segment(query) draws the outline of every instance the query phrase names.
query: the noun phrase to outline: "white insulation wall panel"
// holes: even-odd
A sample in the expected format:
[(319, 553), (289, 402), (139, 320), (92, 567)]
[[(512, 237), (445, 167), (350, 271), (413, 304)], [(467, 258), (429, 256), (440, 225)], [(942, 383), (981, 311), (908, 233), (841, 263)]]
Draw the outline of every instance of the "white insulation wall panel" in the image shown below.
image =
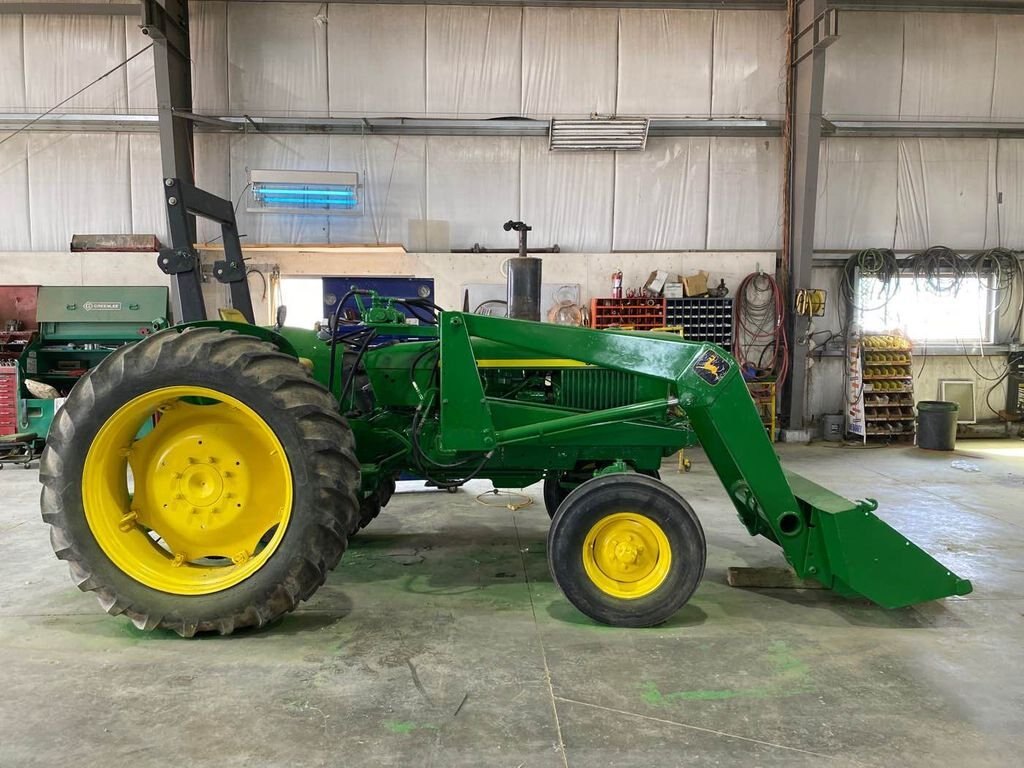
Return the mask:
[(523, 65), (523, 87), (522, 110), (525, 115), (537, 117), (587, 115), (594, 113), (609, 114), (615, 112), (616, 69), (618, 11), (610, 9), (528, 8), (524, 8), (522, 57)]
[[(126, 59), (125, 18), (116, 16), (87, 16), (24, 15), (26, 110), (43, 112)], [(66, 103), (57, 111), (69, 113), (81, 112), (124, 113), (127, 109), (126, 71), (122, 68)]]
[(521, 107), (522, 77), (522, 10), (517, 8), (439, 6), (430, 5), (426, 11), (426, 111), (433, 115), (469, 116), (518, 115)]
[(330, 243), (409, 243), (409, 220), (420, 220), (426, 217), (426, 138), (409, 136), (331, 136), (330, 141), (330, 170), (358, 172), (362, 186), (363, 211), (361, 216), (330, 216)]
[[(29, 206), (28, 147), (30, 134), (23, 133), (0, 144), (0, 210), (3, 210), (2, 223), (0, 223), (0, 250), (30, 250), (32, 246)], [(0, 142), (11, 134), (0, 133)], [(0, 277), (0, 283), (5, 282)]]
[(783, 159), (782, 139), (715, 138), (711, 140), (707, 249), (781, 249), (782, 216), (783, 212), (781, 191)]
[(327, 37), (325, 24), (317, 19), (322, 3), (229, 3), (227, 11), (228, 77), (231, 112), (238, 114), (279, 115), (326, 115), (328, 110), (327, 67)]
[(39, 132), (30, 134), (28, 147), (29, 197), (32, 247), (41, 250), (65, 250), (69, 247), (72, 235), (78, 233), (131, 233), (131, 216), (129, 138), (126, 134), (100, 133), (84, 134)]
[(897, 119), (900, 113), (901, 85), (903, 65), (903, 15), (894, 13), (843, 12), (840, 21), (841, 40), (828, 48), (825, 58), (826, 66), (823, 112), (828, 116), (852, 119)]
[(518, 241), (500, 228), (507, 219), (520, 219), (520, 138), (498, 137), (432, 137), (427, 138), (427, 220), (447, 223), (451, 248), (470, 248), (476, 243), (491, 245), (506, 238), (510, 248)]
[(955, 249), (993, 246), (996, 239), (995, 206), (991, 205), (995, 176), (995, 139), (899, 139), (899, 183), (897, 204), (898, 216), (895, 245), (896, 249), (920, 249), (935, 245), (945, 245)]
[(746, 116), (777, 117), (785, 113), (785, 14), (781, 11), (719, 11), (715, 20), (712, 110), (713, 116)]
[(1022, 94), (1022, 80), (1024, 64), (1024, 15), (1006, 15), (1001, 17), (996, 25), (996, 60), (992, 107), (992, 118), (1024, 120), (1024, 94)]
[(1003, 139), (998, 141), (997, 188), (1002, 194), (1002, 204), (998, 206), (999, 222), (999, 245), (1017, 250), (1024, 250), (1024, 139)]
[[(211, 134), (199, 133), (195, 135), (196, 183), (200, 188), (235, 203), (238, 198), (237, 192), (233, 197), (231, 191), (230, 162), (232, 136), (225, 134)], [(200, 217), (197, 221), (197, 238), (199, 242), (207, 242), (222, 235), (220, 225)], [(240, 206), (236, 204), (236, 210), (240, 210)]]
[(615, 180), (615, 208), (613, 249), (618, 250), (653, 250), (704, 249), (707, 239), (710, 138), (651, 138), (644, 153), (629, 152), (617, 153)]
[(900, 115), (903, 119), (956, 118), (986, 118), (991, 115), (996, 49), (996, 22), (1003, 17), (983, 14), (908, 13), (904, 18), (904, 58)]
[(228, 83), (228, 64), (227, 3), (222, 1), (212, 1), (196, 2), (190, 2), (190, 35), (192, 43), (192, 79), (194, 108), (198, 113), (219, 115), (229, 112)]
[(404, 115), (419, 116), (425, 112), (425, 60), (426, 10), (424, 6), (406, 5), (369, 5), (329, 4), (328, 37), (330, 78), (330, 109), (333, 116), (348, 114), (386, 116)]
[(124, 27), (126, 51), (126, 58), (138, 53), (139, 55), (128, 63), (123, 70), (127, 89), (127, 100), (129, 111), (133, 113), (154, 113), (158, 110), (155, 86), (154, 57), (152, 49), (139, 53), (152, 44), (152, 39), (143, 35), (137, 23), (126, 23)]
[(615, 169), (614, 153), (599, 153), (549, 152), (546, 138), (522, 138), (521, 200), (521, 218), (534, 227), (530, 235), (530, 241), (544, 247), (557, 244), (564, 250), (578, 252), (598, 252), (612, 250), (612, 218)]
[(667, 116), (709, 116), (711, 108), (711, 75), (714, 11), (622, 9), (620, 13), (619, 30), (617, 114), (624, 115)]
[(168, 225), (165, 210), (165, 198), (162, 178), (159, 139), (157, 134), (129, 134), (129, 160), (131, 207), (131, 228), (129, 232), (136, 234), (155, 234), (163, 243), (169, 243)]
[(0, 15), (0, 111), (13, 112), (25, 111), (26, 92), (24, 61), (24, 38), (23, 34), (24, 22), (23, 17), (18, 15)]
[(822, 145), (819, 167), (815, 238), (814, 247), (820, 249), (857, 249), (871, 247), (892, 247), (896, 226), (898, 170), (898, 140), (893, 138), (843, 138), (829, 137)]
[(231, 136), (230, 155), (231, 200), (242, 199), (236, 214), (239, 234), (246, 234), (246, 242), (267, 243), (325, 243), (328, 239), (328, 216), (257, 213), (247, 213), (244, 193), (248, 180), (249, 169), (328, 170), (329, 136), (248, 134)]

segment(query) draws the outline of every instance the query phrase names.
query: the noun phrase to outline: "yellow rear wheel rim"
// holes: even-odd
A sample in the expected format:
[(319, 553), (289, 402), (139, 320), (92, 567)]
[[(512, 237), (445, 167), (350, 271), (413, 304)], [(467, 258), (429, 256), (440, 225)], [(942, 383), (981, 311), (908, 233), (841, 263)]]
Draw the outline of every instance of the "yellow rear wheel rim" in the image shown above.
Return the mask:
[(293, 486), (289, 463), (280, 441), (260, 415), (238, 399), (206, 387), (176, 386), (153, 390), (128, 401), (103, 424), (87, 452), (82, 479), (82, 495), (86, 521), (100, 548), (122, 572), (152, 589), (179, 595), (203, 595), (225, 590), (249, 578), (271, 558), (285, 534), (291, 514)]
[(661, 526), (650, 518), (635, 512), (619, 512), (601, 518), (590, 529), (583, 543), (583, 564), (589, 579), (605, 594), (622, 599), (636, 599), (654, 592), (666, 579), (671, 566), (672, 556), (669, 540)]

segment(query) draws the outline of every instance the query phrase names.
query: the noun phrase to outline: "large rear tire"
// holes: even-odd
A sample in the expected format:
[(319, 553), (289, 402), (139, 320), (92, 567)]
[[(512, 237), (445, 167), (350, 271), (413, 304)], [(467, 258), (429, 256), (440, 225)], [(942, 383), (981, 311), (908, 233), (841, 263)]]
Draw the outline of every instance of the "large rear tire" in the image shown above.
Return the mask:
[(561, 504), (549, 530), (547, 545), (549, 566), (554, 579), (569, 601), (580, 611), (596, 621), (618, 627), (650, 627), (666, 621), (688, 601), (702, 579), (706, 558), (706, 544), (703, 530), (693, 510), (681, 496), (660, 481), (637, 474), (616, 474), (597, 477), (578, 486)]
[(170, 629), (185, 637), (212, 630), (226, 635), (239, 628), (266, 625), (312, 595), (345, 551), (348, 533), (357, 524), (359, 473), (352, 434), (331, 396), (291, 357), (255, 338), (213, 327), (166, 331), (113, 353), (79, 382), (53, 423), (41, 462), (43, 520), (51, 525), (51, 542), (58, 558), (68, 561), (73, 581), (84, 591), (93, 591), (108, 614), (126, 614), (140, 630)]

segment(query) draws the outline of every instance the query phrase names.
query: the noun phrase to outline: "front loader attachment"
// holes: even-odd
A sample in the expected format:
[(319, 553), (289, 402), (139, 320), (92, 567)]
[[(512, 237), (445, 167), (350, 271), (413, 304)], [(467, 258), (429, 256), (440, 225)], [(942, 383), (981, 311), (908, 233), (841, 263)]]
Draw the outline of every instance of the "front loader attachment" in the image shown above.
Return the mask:
[[(786, 472), (786, 476), (811, 531), (805, 566), (807, 575), (821, 581), (823, 585), (845, 595), (865, 597), (886, 608), (896, 608), (954, 595), (965, 595), (973, 591), (970, 581), (959, 577), (873, 513), (878, 504), (872, 500), (853, 502), (830, 491), (795, 473)], [(820, 560), (820, 565), (808, 564)]]
[(811, 578), (846, 596), (863, 596), (886, 608), (894, 608), (954, 595), (967, 595), (973, 587), (873, 514), (878, 504), (872, 501), (852, 502), (798, 475), (784, 472), (735, 361), (717, 346), (686, 341), (666, 334), (601, 331), (446, 312), (440, 326), (441, 360), (475, 370), (470, 338), (485, 338), (546, 356), (559, 356), (592, 365), (661, 379), (668, 384), (667, 398), (565, 417), (506, 430), (493, 430), (488, 403), (476, 376), (457, 379), (449, 372), (442, 383), (442, 436), (458, 449), (495, 450), (512, 443), (523, 444), (556, 433), (618, 423), (626, 433), (630, 419), (654, 417), (676, 407), (682, 408), (748, 531), (776, 542), (800, 578)]

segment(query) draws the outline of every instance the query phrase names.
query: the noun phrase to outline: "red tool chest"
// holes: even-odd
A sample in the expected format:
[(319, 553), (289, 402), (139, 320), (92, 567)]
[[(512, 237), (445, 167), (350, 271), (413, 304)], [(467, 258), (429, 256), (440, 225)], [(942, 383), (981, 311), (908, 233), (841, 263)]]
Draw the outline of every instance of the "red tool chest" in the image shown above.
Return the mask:
[(18, 432), (18, 370), (16, 365), (0, 364), (0, 435), (8, 435)]

